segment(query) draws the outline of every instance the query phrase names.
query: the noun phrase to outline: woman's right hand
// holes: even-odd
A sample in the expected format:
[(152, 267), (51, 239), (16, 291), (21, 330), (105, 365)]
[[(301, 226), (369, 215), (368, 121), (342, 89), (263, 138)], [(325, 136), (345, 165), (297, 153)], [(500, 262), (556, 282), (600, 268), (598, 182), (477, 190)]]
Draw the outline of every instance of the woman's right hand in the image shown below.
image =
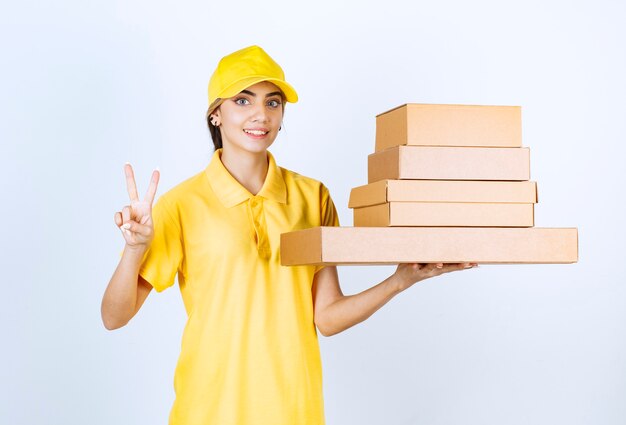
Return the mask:
[(125, 163), (124, 169), (126, 178), (126, 185), (130, 200), (130, 204), (123, 207), (121, 212), (116, 212), (114, 216), (115, 223), (121, 231), (126, 242), (126, 246), (131, 249), (147, 250), (154, 236), (154, 230), (152, 218), (152, 206), (156, 192), (160, 174), (158, 169), (153, 171), (150, 183), (146, 194), (143, 201), (139, 200), (132, 167), (129, 163)]

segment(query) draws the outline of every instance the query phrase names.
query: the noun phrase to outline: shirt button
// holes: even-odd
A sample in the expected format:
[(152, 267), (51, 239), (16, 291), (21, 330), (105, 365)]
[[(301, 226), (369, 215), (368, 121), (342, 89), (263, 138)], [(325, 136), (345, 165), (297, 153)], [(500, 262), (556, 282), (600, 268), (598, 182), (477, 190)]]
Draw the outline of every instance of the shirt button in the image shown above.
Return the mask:
[(258, 200), (255, 198), (251, 198), (250, 203), (252, 207), (256, 207), (258, 204)]

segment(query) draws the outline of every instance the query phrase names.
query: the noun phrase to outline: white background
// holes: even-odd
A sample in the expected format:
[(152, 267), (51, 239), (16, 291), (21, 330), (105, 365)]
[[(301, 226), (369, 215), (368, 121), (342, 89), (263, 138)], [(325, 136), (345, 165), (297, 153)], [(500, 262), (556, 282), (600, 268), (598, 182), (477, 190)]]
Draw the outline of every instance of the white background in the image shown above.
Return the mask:
[[(622, 1), (498, 1), (338, 2), (227, 2), (65, 1), (51, 2), (19, 1), (0, 8), (0, 147), (2, 203), (2, 270), (0, 423), (7, 424), (166, 424), (173, 397), (173, 376), (185, 315), (178, 287), (150, 295), (140, 313), (125, 327), (110, 333), (100, 319), (100, 301), (124, 242), (112, 215), (128, 202), (123, 173), (124, 161), (133, 163), (140, 193), (145, 193), (152, 168), (161, 167), (160, 194), (206, 167), (213, 148), (204, 119), (207, 82), (220, 57), (253, 43), (261, 46), (280, 63), (301, 99), (287, 106), (284, 128), (271, 150), (280, 165), (322, 181), (329, 187), (344, 226), (353, 225), (347, 204), (350, 188), (366, 183), (367, 155), (374, 151), (375, 115), (405, 102), (522, 105), (523, 143), (531, 151), (531, 179), (539, 183), (536, 227), (578, 227), (580, 261), (573, 265), (484, 266), (423, 281), (397, 297), (366, 321), (336, 336), (321, 339), (327, 424), (626, 424), (626, 274), (624, 270), (625, 97), (626, 93), (625, 7)], [(395, 267), (339, 267), (344, 293), (357, 293), (385, 279)]]

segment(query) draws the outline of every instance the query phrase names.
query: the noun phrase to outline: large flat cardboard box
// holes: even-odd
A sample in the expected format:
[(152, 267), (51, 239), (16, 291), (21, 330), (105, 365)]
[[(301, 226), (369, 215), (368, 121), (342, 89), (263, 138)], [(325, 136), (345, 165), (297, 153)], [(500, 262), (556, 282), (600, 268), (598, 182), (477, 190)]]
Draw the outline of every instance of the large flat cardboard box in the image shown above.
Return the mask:
[(578, 261), (578, 228), (485, 228), (424, 227), (316, 227), (282, 234), (280, 252), (282, 265), (288, 266), (297, 265), (378, 264), (420, 263), (443, 262), (441, 263), (474, 262), (481, 264), (573, 263)]
[(401, 145), (441, 146), (522, 147), (521, 106), (504, 106), (437, 104), (405, 104), (376, 116), (376, 143), (375, 150), (380, 151), (390, 147)]
[(524, 181), (530, 179), (530, 153), (528, 147), (516, 148), (445, 147), (405, 146), (398, 146), (368, 155), (368, 183), (386, 179), (462, 180)]
[(412, 201), (429, 202), (459, 202), (516, 203), (538, 203), (537, 184), (533, 181), (466, 181), (444, 180), (390, 180), (386, 179), (369, 184), (353, 188), (350, 193), (348, 208), (357, 208), (389, 202), (408, 202)]
[(382, 204), (353, 209), (354, 226), (380, 227), (387, 226), (426, 226), (489, 227), (532, 227), (534, 223), (534, 203), (473, 203), (389, 202)]

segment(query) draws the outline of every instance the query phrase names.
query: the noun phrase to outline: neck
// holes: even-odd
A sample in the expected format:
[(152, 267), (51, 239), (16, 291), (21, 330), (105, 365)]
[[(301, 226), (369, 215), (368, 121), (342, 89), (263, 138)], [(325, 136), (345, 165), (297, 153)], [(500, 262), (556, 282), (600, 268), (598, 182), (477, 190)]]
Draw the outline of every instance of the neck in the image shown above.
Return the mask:
[(268, 169), (268, 162), (267, 151), (255, 152), (245, 151), (226, 145), (221, 152), (220, 159), (224, 166), (234, 178), (252, 194), (255, 195), (260, 191), (265, 181)]

